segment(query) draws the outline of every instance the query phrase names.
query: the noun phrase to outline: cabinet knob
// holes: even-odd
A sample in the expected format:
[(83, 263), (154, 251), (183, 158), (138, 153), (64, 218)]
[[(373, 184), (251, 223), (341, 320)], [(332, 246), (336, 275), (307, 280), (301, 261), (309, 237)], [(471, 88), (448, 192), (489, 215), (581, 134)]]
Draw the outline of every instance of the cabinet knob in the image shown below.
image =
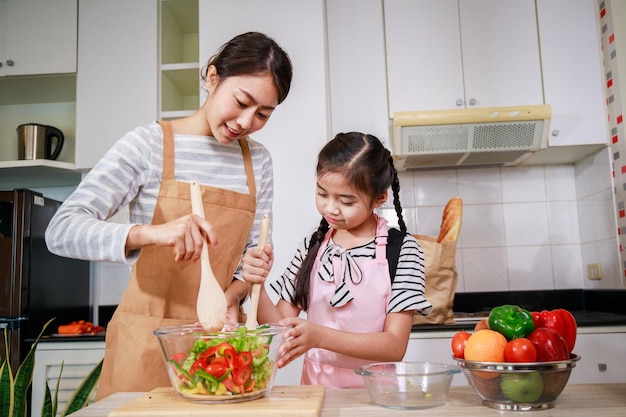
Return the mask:
[(9, 60), (6, 61), (7, 65), (8, 66), (12, 66), (14, 65), (14, 61), (9, 59)]
[(462, 106), (463, 104), (463, 100), (461, 99), (457, 99), (456, 102), (456, 106)]
[(469, 103), (471, 105), (476, 105), (477, 101), (475, 98), (470, 98)]
[(605, 372), (607, 369), (607, 364), (605, 363), (598, 363), (598, 370), (601, 372)]
[(559, 135), (559, 133), (560, 133), (558, 129), (556, 129), (552, 131), (551, 134), (551, 135), (555, 137)]

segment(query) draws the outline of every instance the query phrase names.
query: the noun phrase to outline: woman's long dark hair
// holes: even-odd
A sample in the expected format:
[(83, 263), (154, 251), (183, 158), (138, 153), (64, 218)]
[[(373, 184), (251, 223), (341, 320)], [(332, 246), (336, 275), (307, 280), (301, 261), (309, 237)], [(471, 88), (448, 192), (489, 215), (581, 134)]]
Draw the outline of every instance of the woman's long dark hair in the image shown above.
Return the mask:
[(248, 32), (236, 36), (221, 46), (218, 52), (210, 58), (206, 66), (203, 70), (202, 79), (206, 82), (206, 76), (209, 66), (214, 65), (220, 80), (234, 76), (268, 74), (272, 76), (278, 93), (278, 104), (282, 103), (289, 93), (292, 76), (292, 64), (288, 55), (273, 39), (260, 32)]
[[(400, 228), (405, 233), (407, 229), (402, 214), (402, 209), (399, 197), (400, 186), (397, 172), (393, 164), (393, 159), (389, 150), (383, 146), (379, 139), (372, 135), (355, 132), (338, 134), (322, 148), (318, 156), (316, 171), (318, 177), (330, 173), (337, 173), (343, 176), (350, 185), (358, 192), (371, 196), (372, 201), (392, 187), (393, 201)], [(310, 276), (320, 245), (329, 229), (329, 225), (323, 217), (319, 226), (312, 238), (312, 242), (295, 278), (295, 290), (294, 301), (296, 305), (306, 311), (308, 307)]]

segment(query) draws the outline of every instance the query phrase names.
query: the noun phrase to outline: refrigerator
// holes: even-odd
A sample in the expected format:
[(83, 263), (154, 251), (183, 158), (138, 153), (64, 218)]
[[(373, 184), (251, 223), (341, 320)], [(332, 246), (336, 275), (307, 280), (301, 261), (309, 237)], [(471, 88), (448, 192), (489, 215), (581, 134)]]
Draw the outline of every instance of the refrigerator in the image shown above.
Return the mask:
[(51, 335), (57, 333), (58, 325), (65, 324), (75, 320), (92, 320), (90, 293), (90, 269), (88, 261), (66, 258), (55, 255), (48, 251), (44, 236), (47, 225), (61, 204), (61, 202), (44, 196), (40, 193), (25, 189), (16, 189), (9, 191), (0, 191), (0, 358), (6, 359), (6, 347), (3, 329), (7, 330), (9, 350), (9, 361), (14, 373), (28, 353), (30, 347), (48, 320), (56, 318), (48, 327), (44, 335)]

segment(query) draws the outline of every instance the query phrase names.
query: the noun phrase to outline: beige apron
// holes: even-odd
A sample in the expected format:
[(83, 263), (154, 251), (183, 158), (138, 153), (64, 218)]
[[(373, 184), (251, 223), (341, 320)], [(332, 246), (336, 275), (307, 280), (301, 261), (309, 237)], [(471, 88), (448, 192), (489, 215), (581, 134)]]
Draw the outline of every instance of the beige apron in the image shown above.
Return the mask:
[[(128, 286), (107, 328), (105, 357), (97, 394), (97, 400), (118, 392), (149, 391), (157, 387), (170, 386), (162, 354), (153, 330), (163, 326), (197, 323), (196, 304), (200, 275), (200, 263), (174, 263), (174, 253), (171, 247), (150, 246), (142, 248), (140, 257), (134, 265)], [(219, 238), (218, 249), (210, 248), (211, 266), (222, 288), (227, 288), (238, 265), (254, 221), (256, 206), (256, 187), (248, 143), (244, 138), (240, 140), (250, 195), (207, 186), (201, 186), (206, 219), (215, 227)], [(174, 141), (170, 122), (160, 122), (164, 141), (162, 181), (153, 217), (152, 224), (162, 224), (191, 213), (190, 184), (176, 181), (174, 177)]]

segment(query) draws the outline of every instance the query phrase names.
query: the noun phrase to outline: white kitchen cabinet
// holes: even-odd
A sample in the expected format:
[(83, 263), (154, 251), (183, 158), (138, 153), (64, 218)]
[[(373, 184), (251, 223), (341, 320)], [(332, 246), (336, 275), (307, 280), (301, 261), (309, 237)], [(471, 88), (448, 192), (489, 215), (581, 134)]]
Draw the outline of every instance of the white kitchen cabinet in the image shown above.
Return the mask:
[(540, 58), (535, 6), (533, 0), (508, 1), (490, 0), (384, 0), (385, 36), (386, 43), (390, 118), (395, 112), (475, 107), (488, 107), (518, 105), (534, 105), (543, 103)]
[(626, 344), (626, 326), (606, 326), (602, 327), (579, 327), (574, 352), (582, 358), (577, 363), (570, 376), (569, 383), (626, 383), (626, 363), (623, 357)]
[[(451, 339), (458, 330), (443, 330), (441, 331), (432, 331), (412, 332), (409, 341), (403, 361), (443, 363), (448, 364), (457, 364), (452, 358)], [(452, 382), (452, 386), (461, 386), (468, 385), (468, 381), (462, 372), (454, 375)]]
[(79, 28), (76, 121), (76, 151), (75, 160), (77, 169), (91, 169), (113, 144), (127, 132), (138, 126), (153, 122), (157, 116), (158, 76), (157, 72), (158, 24), (158, 2), (151, 0), (136, 0), (132, 1), (118, 0), (101, 1), (81, 0), (79, 11)]
[[(35, 365), (33, 371), (31, 417), (40, 417), (41, 409), (44, 400), (45, 384), (47, 384), (53, 397), (56, 387), (57, 381), (63, 365), (59, 386), (58, 397), (57, 416), (62, 411), (74, 392), (95, 367), (104, 357), (105, 341), (88, 341), (48, 342), (40, 339), (35, 354)], [(92, 396), (91, 402), (95, 401)]]
[(358, 131), (370, 133), (378, 137), (381, 141), (389, 143), (389, 130), (387, 114), (387, 93), (383, 15), (381, 0), (343, 0), (326, 2), (330, 95), (331, 130), (333, 135), (341, 132)]
[(76, 72), (77, 36), (77, 0), (0, 0), (0, 76), (72, 73)]
[(605, 103), (602, 62), (597, 5), (595, 0), (537, 0), (537, 7), (545, 98), (545, 103), (552, 105), (552, 118), (550, 123), (549, 146), (591, 144), (608, 144), (609, 135)]

